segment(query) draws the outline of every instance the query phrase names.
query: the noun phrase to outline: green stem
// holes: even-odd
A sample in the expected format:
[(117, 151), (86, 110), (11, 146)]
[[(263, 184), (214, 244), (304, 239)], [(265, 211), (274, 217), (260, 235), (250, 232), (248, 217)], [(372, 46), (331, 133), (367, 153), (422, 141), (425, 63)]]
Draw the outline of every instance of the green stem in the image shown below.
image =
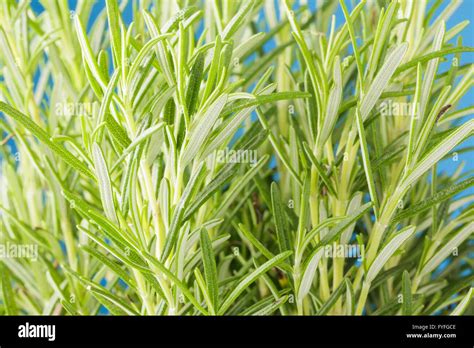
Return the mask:
[(362, 315), (368, 295), (369, 290), (371, 285), (370, 283), (364, 282), (359, 298), (358, 304), (356, 310), (355, 315)]

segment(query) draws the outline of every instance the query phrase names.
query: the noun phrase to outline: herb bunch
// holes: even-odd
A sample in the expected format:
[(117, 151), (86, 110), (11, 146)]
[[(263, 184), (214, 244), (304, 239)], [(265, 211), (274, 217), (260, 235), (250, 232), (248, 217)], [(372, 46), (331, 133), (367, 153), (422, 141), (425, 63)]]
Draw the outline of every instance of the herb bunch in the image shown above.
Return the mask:
[[(463, 170), (463, 160), (472, 159), (472, 148), (457, 148), (474, 133), (473, 106), (461, 109), (456, 106), (473, 85), (474, 64), (461, 64), (461, 55), (474, 49), (463, 45), (461, 34), (468, 21), (447, 29), (445, 22), (460, 4), (451, 2), (435, 17), (440, 1), (359, 1), (350, 12), (345, 1), (323, 1), (315, 12), (302, 2), (246, 1), (105, 1), (97, 16), (93, 1), (79, 0), (73, 10), (66, 1), (41, 1), (42, 11), (34, 10), (28, 2), (6, 1), (0, 8), (0, 126), (2, 130), (0, 185), (0, 243), (37, 245), (38, 258), (1, 257), (1, 313), (81, 315), (104, 313), (132, 315), (190, 315), (461, 314), (469, 310), (472, 288), (473, 194), (461, 194), (474, 184), (472, 171)], [(363, 251), (361, 258), (342, 255), (328, 257), (328, 249), (349, 245)], [(450, 161), (458, 169), (450, 177), (437, 169), (440, 161)], [(386, 113), (395, 106), (408, 105), (406, 114)], [(341, 7), (345, 21), (337, 28), (334, 14)], [(126, 23), (121, 13), (132, 8), (132, 23)], [(439, 65), (447, 59), (451, 67), (442, 73)]]

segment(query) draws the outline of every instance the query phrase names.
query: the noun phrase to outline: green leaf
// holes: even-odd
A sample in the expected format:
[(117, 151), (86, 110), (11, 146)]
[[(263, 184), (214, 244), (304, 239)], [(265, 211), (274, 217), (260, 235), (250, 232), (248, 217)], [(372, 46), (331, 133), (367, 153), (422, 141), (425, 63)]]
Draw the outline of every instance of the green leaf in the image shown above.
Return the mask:
[(218, 118), (227, 101), (227, 95), (222, 95), (201, 115), (197, 115), (195, 120), (196, 124), (194, 124), (189, 136), (189, 139), (181, 157), (182, 166), (184, 167), (195, 158), (201, 147), (207, 140), (207, 138)]
[(328, 189), (328, 190), (333, 196), (337, 196), (337, 194), (334, 187), (332, 183), (326, 174), (326, 170), (324, 168), (319, 162), (314, 155), (308, 144), (304, 141), (303, 146), (305, 153), (310, 160), (312, 164), (313, 164), (322, 180)]
[(36, 137), (46, 145), (64, 161), (73, 168), (90, 178), (95, 179), (95, 178), (91, 171), (70, 152), (53, 141), (51, 139), (50, 135), (34, 122), (27, 116), (5, 103), (0, 101), (0, 112), (3, 112), (14, 119), (15, 121), (19, 123), (28, 130)]
[(236, 200), (239, 194), (252, 179), (255, 176), (259, 173), (268, 161), (269, 157), (268, 155), (265, 155), (244, 174), (243, 176), (239, 177), (240, 179), (232, 185), (232, 186), (227, 192), (225, 197), (222, 201), (215, 214), (216, 217), (223, 217), (228, 210), (229, 206)]
[(237, 164), (235, 163), (227, 163), (217, 174), (205, 187), (202, 191), (198, 193), (196, 197), (189, 205), (186, 209), (184, 215), (184, 221), (190, 218), (206, 201), (220, 189), (234, 176), (238, 173), (238, 168), (236, 168)]
[(73, 271), (66, 266), (63, 266), (66, 271), (80, 281), (92, 295), (114, 315), (140, 315), (137, 311), (131, 307), (123, 300), (118, 297), (105, 288), (91, 281), (77, 273)]
[(474, 120), (470, 120), (459, 127), (431, 149), (415, 166), (402, 181), (401, 189), (404, 189), (415, 183), (418, 179), (436, 163), (440, 160), (456, 146), (468, 136), (470, 136), (474, 129)]
[(80, 197), (74, 194), (63, 187), (62, 192), (64, 196), (70, 203), (72, 208), (76, 210), (92, 222), (103, 231), (105, 235), (120, 246), (124, 251), (127, 247), (131, 250), (136, 250), (137, 248), (136, 244), (128, 234), (122, 233), (118, 227), (111, 222), (95, 209)]
[(80, 20), (79, 16), (75, 15), (74, 18), (74, 22), (76, 30), (78, 40), (80, 44), (81, 49), (83, 58), (87, 65), (87, 67), (92, 77), (88, 80), (94, 80), (100, 87), (102, 92), (107, 89), (106, 83), (103, 79), (96, 59), (93, 52), (85, 30)]
[(453, 251), (457, 247), (474, 233), (474, 221), (466, 225), (447, 242), (445, 242), (442, 248), (425, 263), (420, 272), (420, 276), (424, 276), (436, 269)]
[(237, 298), (247, 287), (261, 276), (290, 256), (292, 254), (291, 250), (280, 254), (269, 260), (260, 266), (252, 272), (243, 278), (238, 284), (225, 299), (219, 309), (218, 315), (223, 315), (229, 308), (234, 302)]
[(120, 40), (122, 39), (121, 30), (121, 14), (119, 9), (117, 0), (106, 0), (107, 17), (109, 24), (109, 33), (110, 31), (112, 49), (114, 60), (116, 67), (120, 64), (121, 60), (122, 46), (124, 43)]
[(381, 271), (376, 277), (374, 281), (372, 281), (371, 286), (372, 290), (384, 284), (390, 279), (399, 275), (400, 274), (409, 267), (411, 266), (411, 262), (403, 262), (386, 270)]
[(280, 252), (284, 252), (291, 249), (291, 244), (290, 230), (280, 192), (276, 183), (272, 181), (271, 188), (271, 196), (272, 210), (275, 223), (277, 238), (278, 243)]
[(386, 59), (383, 65), (371, 84), (369, 89), (362, 99), (360, 107), (360, 114), (363, 121), (368, 117), (370, 112), (373, 108), (384, 90), (388, 84), (396, 69), (401, 62), (408, 48), (408, 43), (403, 43), (395, 48)]
[(474, 288), (470, 288), (468, 292), (461, 302), (456, 307), (451, 314), (451, 315), (456, 316), (462, 315), (468, 307), (473, 296), (474, 292)]
[(367, 78), (371, 82), (373, 72), (374, 74), (378, 66), (384, 49), (386, 48), (390, 41), (390, 34), (394, 23), (393, 19), (396, 15), (397, 11), (399, 7), (397, 2), (391, 2), (388, 6), (385, 13), (381, 12), (379, 17), (379, 21), (375, 33), (374, 43), (370, 57), (369, 63), (368, 74)]
[(416, 67), (418, 63), (423, 63), (439, 57), (441, 57), (452, 54), (467, 52), (474, 52), (474, 47), (455, 47), (453, 48), (447, 48), (434, 52), (415, 57), (408, 62), (400, 66), (396, 69), (395, 74), (399, 74), (401, 72), (408, 70), (408, 69)]
[(208, 313), (201, 305), (192, 294), (186, 285), (182, 282), (169, 270), (160, 262), (156, 258), (146, 253), (144, 255), (148, 261), (152, 263), (152, 264), (158, 271), (162, 273), (174, 283), (181, 291), (186, 298), (192, 303), (195, 308), (205, 315), (208, 315)]
[(92, 148), (95, 169), (98, 180), (102, 204), (106, 215), (109, 220), (115, 223), (118, 222), (114, 200), (113, 195), (111, 182), (108, 171), (107, 167), (102, 151), (97, 143), (93, 143), (93, 150)]
[(135, 202), (134, 197), (134, 193), (133, 188), (135, 187), (133, 183), (133, 178), (135, 177), (138, 170), (138, 161), (137, 156), (138, 158), (139, 152), (137, 148), (135, 151), (136, 156), (131, 157), (128, 162), (124, 172), (122, 182), (120, 188), (121, 196), (120, 209), (123, 215), (126, 216), (128, 212), (129, 206), (132, 205), (132, 210), (134, 206), (132, 203)]
[[(363, 82), (363, 76), (364, 72), (362, 62), (360, 56), (359, 50), (357, 44), (357, 40), (355, 32), (351, 18), (348, 12), (347, 6), (343, 0), (340, 0), (339, 2), (343, 11), (346, 22), (347, 27), (351, 41), (358, 72), (358, 79), (360, 90), (362, 90)], [(361, 1), (362, 5), (366, 1)], [(355, 8), (354, 10), (353, 12), (355, 12)]]
[[(414, 153), (416, 145), (415, 140), (417, 133), (417, 120), (420, 119), (420, 112), (419, 108), (413, 108), (411, 115), (408, 146), (407, 151), (407, 157), (405, 166), (406, 170), (412, 165), (412, 160)], [(421, 63), (417, 67), (416, 88), (414, 97), (413, 101), (414, 105), (419, 105), (420, 95), (421, 97), (422, 79), (422, 72)]]
[(199, 269), (200, 268), (195, 268), (194, 273), (195, 278), (198, 286), (202, 293), (204, 297), (204, 299), (210, 311), (211, 315), (215, 315), (215, 310), (210, 296), (208, 286), (207, 288), (206, 283), (203, 276)]
[(254, 106), (243, 110), (237, 113), (237, 114), (230, 118), (222, 125), (216, 129), (214, 137), (210, 140), (208, 145), (206, 145), (205, 149), (202, 156), (205, 157), (217, 150), (221, 145), (225, 144), (225, 141), (232, 137), (238, 129), (254, 110)]
[(243, 224), (239, 224), (238, 226), (238, 230), (243, 234), (252, 245), (268, 259), (272, 259), (275, 255), (268, 250)]
[(199, 104), (198, 101), (199, 93), (202, 80), (205, 60), (205, 55), (201, 52), (197, 57), (192, 68), (188, 83), (186, 97), (186, 105), (188, 110), (188, 114), (191, 116), (194, 114), (196, 106)]
[(260, 122), (265, 130), (268, 131), (269, 140), (274, 150), (278, 156), (290, 173), (295, 181), (300, 185), (303, 184), (298, 174), (291, 164), (289, 159), (283, 148), (271, 130), (270, 127), (263, 114), (258, 108), (256, 111)]
[(317, 62), (314, 58), (314, 55), (310, 51), (300, 27), (296, 20), (295, 13), (291, 10), (287, 0), (283, 2), (285, 11), (293, 33), (292, 33), (299, 47), (305, 63), (307, 67), (307, 69), (311, 82), (312, 91), (316, 100), (317, 111), (317, 126), (320, 127), (321, 125), (322, 112), (321, 107), (323, 102), (321, 96), (326, 94), (325, 86), (317, 69)]
[(99, 125), (105, 120), (106, 116), (106, 115), (109, 111), (109, 109), (115, 88), (120, 75), (120, 68), (117, 68), (111, 78), (108, 85), (102, 101), (100, 107), (99, 112), (97, 116), (97, 124)]
[(218, 298), (218, 278), (217, 273), (216, 262), (215, 257), (210, 238), (207, 231), (203, 228), (200, 233), (201, 251), (203, 261), (204, 271), (207, 286), (210, 298), (215, 309), (219, 308)]
[(0, 263), (1, 276), (1, 280), (2, 296), (6, 312), (6, 315), (18, 315), (18, 308), (16, 304), (14, 292), (11, 284), (10, 273), (7, 267)]
[[(307, 233), (306, 234), (305, 239), (302, 245), (301, 250), (304, 251), (311, 242), (314, 241), (315, 237), (328, 227), (333, 225), (339, 222), (341, 222), (348, 218), (347, 216), (343, 216), (339, 217), (333, 217), (325, 219), (319, 224), (312, 229)], [(325, 236), (321, 236), (322, 239)]]
[(324, 254), (324, 247), (320, 247), (313, 250), (309, 257), (307, 259), (303, 267), (303, 275), (300, 283), (298, 289), (298, 300), (302, 301), (309, 292), (311, 288), (316, 272), (319, 262)]
[(443, 291), (439, 297), (434, 303), (429, 306), (423, 314), (426, 315), (432, 315), (446, 306), (445, 304), (451, 299), (457, 295), (462, 291), (467, 288), (471, 287), (474, 280), (474, 274), (471, 274), (454, 282), (450, 282), (448, 286), (443, 289)]
[[(435, 77), (438, 67), (438, 63), (439, 59), (433, 59), (428, 62), (427, 66), (426, 71), (423, 77), (423, 81), (421, 89), (419, 112), (421, 117), (421, 120), (425, 120), (425, 109), (428, 104)], [(432, 51), (435, 52), (441, 49), (444, 40), (445, 28), (445, 24), (442, 20), (438, 27), (437, 32), (434, 39)]]
[(368, 202), (352, 212), (352, 214), (347, 216), (328, 232), (321, 240), (321, 244), (328, 244), (332, 242), (342, 233), (365, 214), (367, 213), (369, 209), (373, 206), (373, 202)]
[(153, 126), (146, 129), (142, 132), (134, 139), (122, 153), (120, 157), (113, 166), (112, 171), (126, 158), (126, 156), (136, 149), (151, 137), (158, 132), (164, 127), (165, 123), (161, 122), (159, 122), (159, 123)]
[(289, 298), (289, 295), (285, 295), (277, 299), (273, 299), (273, 301), (269, 303), (265, 306), (258, 309), (257, 311), (246, 314), (246, 315), (261, 316), (266, 316), (273, 315), (276, 310), (277, 310), (287, 302)]
[(133, 269), (139, 271), (145, 280), (151, 285), (152, 289), (156, 291), (161, 298), (165, 298), (165, 295), (162, 290), (155, 278), (156, 276), (148, 267), (144, 259), (131, 249), (120, 247), (123, 249), (119, 249), (103, 241), (103, 238), (97, 236), (93, 233), (86, 229), (78, 225), (78, 229), (83, 232), (94, 242), (117, 259)]
[(414, 226), (409, 226), (404, 228), (390, 239), (382, 249), (369, 267), (367, 273), (366, 277), (366, 281), (369, 285), (373, 281), (383, 267), (387, 262), (393, 255), (414, 233), (416, 229)]
[(319, 135), (318, 142), (318, 146), (320, 150), (329, 138), (332, 133), (338, 117), (338, 113), (342, 97), (343, 85), (342, 81), (340, 60), (338, 55), (334, 64), (334, 71), (333, 75), (334, 85), (330, 92), (327, 104), (326, 110), (326, 114), (324, 118), (322, 129)]
[(3, 54), (2, 57), (3, 62), (12, 74), (15, 81), (17, 85), (20, 90), (26, 90), (26, 85), (25, 80), (19, 68), (20, 67), (16, 60), (7, 36), (5, 32), (3, 25), (0, 29), (0, 48)]
[(342, 295), (345, 288), (347, 291), (348, 283), (348, 278), (344, 278), (344, 282), (343, 280), (336, 289), (326, 301), (322, 307), (318, 310), (317, 315), (326, 315), (336, 302)]
[(345, 277), (346, 289), (346, 301), (347, 315), (354, 315), (355, 311), (355, 302), (356, 304), (355, 297), (353, 287), (349, 279)]
[(162, 260), (166, 260), (170, 254), (176, 243), (178, 238), (178, 234), (180, 229), (182, 225), (184, 212), (190, 198), (195, 189), (200, 183), (204, 167), (204, 162), (201, 162), (191, 176), (187, 185), (182, 195), (180, 200), (177, 205), (173, 214), (173, 218), (168, 233), (161, 258)]
[(297, 253), (296, 257), (299, 257), (300, 249), (301, 251), (300, 247), (304, 240), (307, 226), (309, 219), (309, 211), (310, 191), (311, 179), (309, 173), (304, 171), (303, 176), (303, 185), (300, 196), (300, 202), (299, 217), (298, 215), (299, 220), (296, 233), (296, 253)]
[(101, 263), (106, 266), (126, 283), (133, 288), (137, 290), (137, 285), (131, 276), (118, 264), (113, 261), (102, 253), (89, 246), (81, 245), (80, 248), (94, 257)]
[(454, 196), (470, 187), (474, 186), (474, 177), (471, 177), (461, 182), (450, 186), (449, 186), (442, 190), (437, 192), (432, 196), (424, 199), (420, 202), (402, 211), (395, 216), (392, 221), (394, 223), (400, 222), (401, 220), (409, 218), (418, 215), (423, 212), (440, 203)]
[(403, 273), (402, 280), (402, 293), (403, 297), (402, 310), (402, 314), (405, 315), (412, 315), (413, 312), (411, 288), (411, 284), (410, 277), (408, 271), (404, 271)]
[[(350, 216), (357, 212), (357, 211), (361, 206), (363, 195), (361, 192), (357, 192), (351, 199), (348, 205), (347, 210), (347, 216)], [(355, 225), (356, 222), (353, 222), (343, 233), (341, 236), (340, 241), (341, 244), (349, 244), (353, 234)]]
[(446, 106), (446, 101), (448, 97), (448, 93), (451, 91), (451, 86), (445, 86), (440, 93), (435, 103), (431, 109), (427, 117), (422, 118), (420, 121), (422, 124), (421, 129), (417, 137), (417, 141), (415, 149), (414, 159), (418, 159), (421, 154), (425, 148), (425, 146), (428, 142), (437, 121), (438, 116)]
[(290, 100), (294, 99), (307, 98), (311, 97), (311, 93), (297, 91), (291, 92), (282, 92), (274, 93), (267, 95), (259, 95), (255, 96), (251, 99), (240, 102), (235, 103), (230, 106), (226, 107), (222, 113), (222, 116), (225, 117), (231, 114), (253, 106), (259, 106), (265, 104), (274, 103), (278, 101), (285, 100)]
[(163, 40), (173, 36), (170, 34), (162, 34), (164, 35), (159, 35), (150, 40), (141, 48), (133, 62), (128, 72), (127, 83), (129, 86), (132, 85), (132, 82), (135, 81), (141, 65), (146, 57), (157, 44), (158, 43)]
[(361, 148), (363, 165), (367, 183), (371, 199), (374, 205), (374, 212), (376, 220), (378, 220), (379, 213), (379, 207), (378, 198), (375, 186), (375, 182), (372, 170), (370, 159), (369, 151), (366, 138), (365, 131), (362, 118), (360, 113), (358, 109), (356, 109), (356, 120)]
[[(166, 41), (164, 42), (158, 42), (158, 46), (156, 50), (157, 54), (157, 57), (161, 70), (165, 76), (167, 82), (170, 87), (176, 85), (176, 80), (172, 64), (172, 60), (169, 53), (167, 49), (169, 45)], [(152, 38), (158, 37), (161, 33), (160, 30), (153, 17), (146, 9), (143, 13), (143, 17), (150, 34)]]
[(255, 4), (255, 1), (244, 1), (240, 7), (238, 12), (231, 20), (226, 26), (222, 34), (223, 40), (227, 40), (231, 38), (234, 34), (244, 23), (253, 12), (253, 8)]
[(127, 148), (130, 145), (131, 141), (128, 136), (126, 131), (125, 130), (113, 117), (110, 113), (107, 113), (105, 118), (106, 126), (108, 130), (112, 136), (123, 148)]

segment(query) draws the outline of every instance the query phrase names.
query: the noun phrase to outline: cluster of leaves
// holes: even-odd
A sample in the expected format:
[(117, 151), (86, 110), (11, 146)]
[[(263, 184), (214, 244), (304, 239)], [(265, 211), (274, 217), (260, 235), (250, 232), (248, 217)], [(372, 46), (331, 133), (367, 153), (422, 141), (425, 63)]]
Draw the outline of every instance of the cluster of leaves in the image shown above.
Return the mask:
[[(425, 1), (360, 1), (350, 13), (344, 1), (326, 1), (314, 12), (304, 5), (285, 0), (278, 6), (272, 0), (212, 1), (176, 0), (119, 2), (107, 0), (96, 16), (94, 2), (79, 0), (73, 10), (62, 0), (41, 2), (41, 12), (30, 7), (29, 1), (8, 0), (0, 5), (0, 126), (2, 130), (0, 196), (1, 243), (38, 245), (38, 258), (1, 258), (1, 312), (7, 314), (97, 314), (105, 310), (113, 314), (205, 315), (336, 314), (462, 314), (468, 308), (474, 277), (472, 273), (473, 195), (457, 195), (473, 185), (472, 173), (459, 168), (451, 177), (438, 172), (436, 163), (451, 158), (454, 149), (474, 132), (474, 120), (464, 120), (474, 108), (456, 109), (457, 104), (473, 85), (473, 64), (459, 65), (461, 54), (474, 49), (463, 46), (459, 33), (469, 24), (465, 21), (448, 30), (444, 23), (456, 9), (456, 3), (448, 4), (438, 17), (434, 14), (443, 1), (435, 1), (428, 10)], [(361, 262), (346, 257), (326, 258), (324, 250), (333, 244), (355, 244), (366, 253)], [(385, 101), (418, 105), (405, 117), (385, 117), (378, 105)], [(216, 153), (227, 149), (257, 154), (255, 163), (220, 160)], [(449, 55), (456, 57), (448, 72), (439, 73), (438, 64)], [(333, 15), (340, 5), (346, 20), (338, 29)], [(121, 16), (125, 8), (133, 9), (133, 21), (127, 24)], [(472, 156), (471, 148), (456, 151), (456, 158)]]

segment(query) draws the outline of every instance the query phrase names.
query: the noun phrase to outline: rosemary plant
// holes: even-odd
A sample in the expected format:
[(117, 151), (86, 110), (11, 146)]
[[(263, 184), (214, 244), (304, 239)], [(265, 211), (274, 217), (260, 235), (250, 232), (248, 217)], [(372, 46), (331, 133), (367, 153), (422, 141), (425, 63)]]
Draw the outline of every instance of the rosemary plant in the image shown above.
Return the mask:
[[(457, 107), (473, 85), (474, 64), (460, 62), (463, 54), (474, 50), (463, 45), (461, 34), (468, 21), (447, 28), (446, 21), (458, 9), (458, 1), (360, 1), (351, 9), (345, 1), (320, 1), (315, 11), (310, 2), (285, 0), (197, 1), (192, 0), (119, 2), (78, 0), (74, 8), (65, 0), (35, 2), (10, 0), (0, 3), (0, 125), (1, 129), (0, 190), (1, 293), (0, 314), (87, 315), (105, 313), (120, 315), (308, 315), (458, 314), (471, 313), (474, 217), (472, 170), (464, 169), (464, 163), (473, 159), (472, 147), (458, 148), (474, 132), (473, 106)], [(440, 170), (442, 160), (457, 168), (451, 176)], [(342, 9), (343, 24), (337, 27), (335, 13)]]

